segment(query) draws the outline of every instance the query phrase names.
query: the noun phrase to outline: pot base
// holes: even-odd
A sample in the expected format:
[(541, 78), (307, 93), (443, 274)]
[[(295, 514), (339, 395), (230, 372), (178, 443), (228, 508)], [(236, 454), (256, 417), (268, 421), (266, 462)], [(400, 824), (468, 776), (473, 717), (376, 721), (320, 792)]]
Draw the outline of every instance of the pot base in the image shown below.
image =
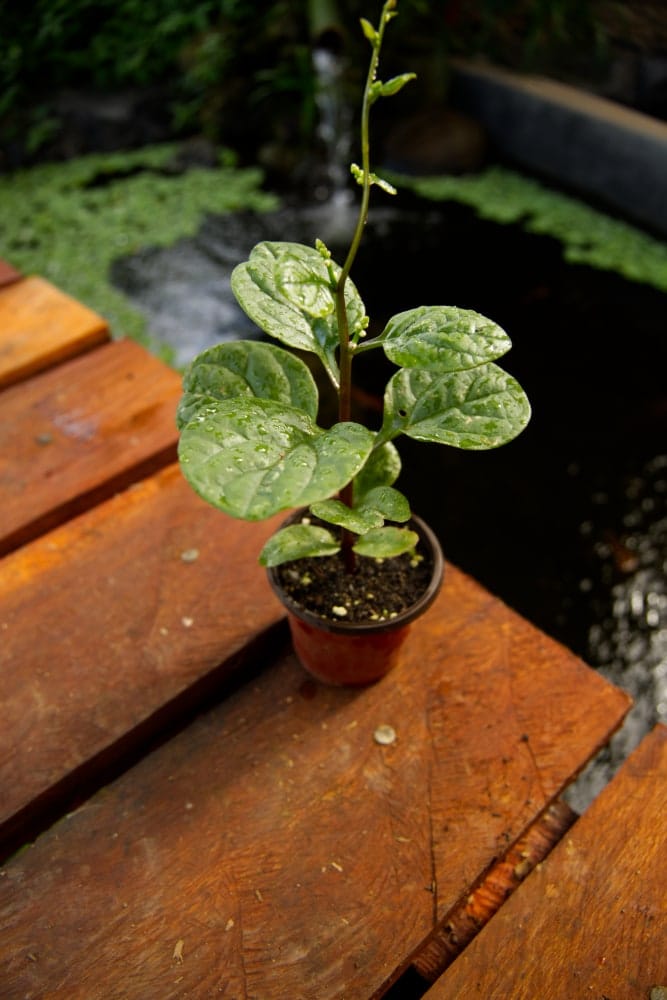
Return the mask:
[[(430, 579), (423, 592), (415, 602), (387, 620), (358, 622), (332, 621), (320, 617), (298, 603), (282, 588), (275, 567), (268, 570), (269, 583), (286, 609), (295, 652), (304, 667), (318, 680), (334, 685), (363, 686), (376, 682), (396, 666), (411, 623), (428, 609), (440, 590), (444, 571), (444, 562), (438, 539), (426, 523), (413, 515), (411, 524), (420, 536), (419, 546), (431, 570)], [(293, 523), (303, 515), (297, 512), (287, 523)]]
[(398, 662), (400, 651), (409, 631), (409, 625), (382, 632), (355, 634), (340, 634), (325, 632), (289, 613), (288, 618), (295, 653), (304, 667), (317, 679), (325, 683), (341, 686), (363, 686), (376, 682), (388, 673)]

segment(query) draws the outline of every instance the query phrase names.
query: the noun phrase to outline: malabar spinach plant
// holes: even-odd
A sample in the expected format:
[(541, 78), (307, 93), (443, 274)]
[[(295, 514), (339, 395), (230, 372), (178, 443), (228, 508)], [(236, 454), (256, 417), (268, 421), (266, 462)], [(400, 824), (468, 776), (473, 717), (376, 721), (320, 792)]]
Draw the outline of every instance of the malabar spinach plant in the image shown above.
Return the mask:
[[(350, 274), (368, 216), (371, 186), (393, 193), (391, 186), (370, 171), (369, 114), (374, 102), (397, 93), (415, 74), (406, 73), (383, 82), (376, 75), (385, 28), (396, 13), (396, 0), (386, 0), (376, 29), (364, 18), (360, 23), (372, 49), (361, 113), (361, 164), (350, 167), (362, 190), (359, 216), (347, 258), (341, 268), (319, 240), (314, 248), (290, 242), (261, 242), (232, 274), (232, 289), (242, 308), (265, 333), (286, 346), (317, 354), (338, 395), (339, 422), (324, 430), (317, 425), (318, 390), (308, 367), (298, 356), (267, 341), (238, 341), (212, 347), (198, 356), (187, 371), (178, 412), (180, 464), (187, 480), (205, 500), (234, 517), (255, 521), (293, 507), (308, 507), (314, 519), (280, 529), (264, 546), (259, 561), (267, 567), (306, 557), (332, 555), (342, 550), (348, 570), (354, 569), (355, 556), (389, 558), (413, 550), (419, 538), (406, 524), (410, 518), (409, 500), (393, 486), (401, 469), (394, 441), (399, 435), (466, 449), (490, 449), (510, 441), (525, 427), (531, 414), (527, 397), (517, 382), (493, 362), (509, 350), (512, 342), (497, 324), (476, 312), (449, 306), (416, 307), (392, 317), (378, 337), (365, 339), (369, 318)], [(386, 385), (382, 425), (377, 432), (351, 420), (352, 366), (357, 354), (380, 349), (399, 368)]]

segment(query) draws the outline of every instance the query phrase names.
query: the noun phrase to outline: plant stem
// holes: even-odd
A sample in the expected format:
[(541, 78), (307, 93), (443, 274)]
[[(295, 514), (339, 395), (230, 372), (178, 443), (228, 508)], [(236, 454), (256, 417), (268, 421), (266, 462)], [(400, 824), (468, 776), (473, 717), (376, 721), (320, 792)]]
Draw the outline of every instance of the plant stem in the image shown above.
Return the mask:
[[(383, 7), (367, 75), (362, 104), (361, 121), (362, 196), (356, 225), (350, 247), (336, 286), (336, 310), (339, 344), (340, 387), (339, 392), (339, 421), (343, 422), (351, 420), (352, 382), (351, 373), (354, 348), (351, 342), (347, 309), (345, 301), (345, 287), (359, 248), (368, 217), (371, 184), (369, 127), (372, 85), (376, 78), (380, 52), (385, 28), (396, 5), (396, 0), (387, 0)], [(347, 571), (354, 572), (355, 557), (352, 549), (354, 534), (343, 528), (341, 536), (341, 549)], [(353, 481), (340, 492), (340, 500), (351, 508), (353, 501)]]

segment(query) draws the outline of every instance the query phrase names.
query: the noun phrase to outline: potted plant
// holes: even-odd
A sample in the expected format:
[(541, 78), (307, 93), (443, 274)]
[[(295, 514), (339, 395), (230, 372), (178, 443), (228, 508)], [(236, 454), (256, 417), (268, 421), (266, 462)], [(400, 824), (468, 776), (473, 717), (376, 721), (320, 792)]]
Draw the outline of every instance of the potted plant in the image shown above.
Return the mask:
[[(492, 449), (513, 439), (528, 423), (531, 408), (520, 384), (494, 363), (512, 344), (499, 325), (473, 311), (449, 306), (416, 307), (391, 318), (380, 335), (366, 339), (368, 322), (363, 303), (350, 275), (368, 215), (370, 187), (394, 190), (370, 170), (369, 115), (374, 101), (397, 93), (414, 75), (407, 73), (382, 83), (375, 75), (386, 26), (396, 13), (396, 0), (386, 0), (376, 29), (363, 18), (361, 24), (372, 50), (361, 113), (361, 166), (350, 167), (361, 188), (359, 215), (347, 258), (341, 268), (319, 240), (314, 247), (288, 242), (260, 242), (232, 274), (232, 288), (242, 308), (264, 333), (290, 348), (315, 353), (338, 395), (338, 421), (324, 430), (317, 425), (319, 391), (307, 365), (291, 351), (264, 341), (237, 341), (214, 346), (196, 357), (187, 371), (177, 417), (180, 432), (179, 457), (184, 477), (205, 500), (233, 517), (254, 521), (297, 508), (282, 528), (267, 541), (259, 557), (287, 610), (297, 655), (316, 676), (331, 683), (362, 684), (376, 680), (392, 666), (409, 623), (429, 606), (439, 590), (444, 567), (436, 536), (410, 510), (407, 498), (393, 486), (401, 468), (394, 440), (401, 435), (466, 449)], [(357, 354), (381, 350), (398, 368), (386, 385), (382, 424), (376, 431), (352, 420), (352, 366)]]

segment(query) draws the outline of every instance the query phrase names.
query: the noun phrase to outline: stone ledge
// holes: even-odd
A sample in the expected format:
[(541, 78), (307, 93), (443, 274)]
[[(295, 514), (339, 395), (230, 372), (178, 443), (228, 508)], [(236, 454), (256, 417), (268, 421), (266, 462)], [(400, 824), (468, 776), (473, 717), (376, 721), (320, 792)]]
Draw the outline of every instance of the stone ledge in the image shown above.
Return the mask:
[(524, 76), (492, 67), (458, 60), (453, 63), (454, 72), (450, 97), (452, 106), (472, 116), (483, 125), (496, 152), (522, 166), (560, 183), (576, 192), (600, 201), (635, 222), (667, 236), (667, 123), (564, 84), (534, 76)]

